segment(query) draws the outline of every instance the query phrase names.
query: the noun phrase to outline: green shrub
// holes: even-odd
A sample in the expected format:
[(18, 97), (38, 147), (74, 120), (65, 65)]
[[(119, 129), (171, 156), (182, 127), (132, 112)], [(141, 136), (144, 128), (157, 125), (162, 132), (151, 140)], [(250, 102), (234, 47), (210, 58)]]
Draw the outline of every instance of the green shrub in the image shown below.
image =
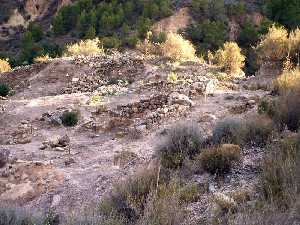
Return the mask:
[(0, 84), (0, 96), (5, 97), (9, 94), (10, 90), (10, 88), (7, 84), (1, 83)]
[(67, 111), (63, 113), (61, 117), (62, 122), (64, 126), (74, 126), (78, 123), (79, 119), (79, 112), (77, 111)]
[(218, 147), (211, 148), (204, 150), (203, 151), (197, 158), (197, 163), (199, 163), (201, 168), (208, 172), (212, 174), (217, 174), (219, 175), (227, 173), (231, 170), (232, 164), (240, 160), (240, 148), (238, 145), (226, 144), (225, 144)]
[(215, 144), (229, 143), (234, 144), (238, 144), (238, 145), (242, 144), (243, 140), (243, 136), (245, 131), (245, 127), (241, 121), (235, 118), (227, 118), (223, 120), (218, 122), (215, 127), (213, 131), (213, 135), (212, 139)]
[(120, 47), (122, 43), (120, 39), (117, 37), (114, 36), (110, 37), (105, 37), (101, 39), (103, 46), (103, 47), (107, 49), (116, 48), (116, 49)]
[(197, 154), (200, 150), (202, 146), (203, 140), (202, 136), (197, 126), (192, 124), (182, 124), (182, 123), (175, 126), (169, 130), (165, 141), (158, 146), (156, 151), (161, 160), (161, 163), (163, 167), (175, 169), (181, 167), (185, 158), (191, 158)]

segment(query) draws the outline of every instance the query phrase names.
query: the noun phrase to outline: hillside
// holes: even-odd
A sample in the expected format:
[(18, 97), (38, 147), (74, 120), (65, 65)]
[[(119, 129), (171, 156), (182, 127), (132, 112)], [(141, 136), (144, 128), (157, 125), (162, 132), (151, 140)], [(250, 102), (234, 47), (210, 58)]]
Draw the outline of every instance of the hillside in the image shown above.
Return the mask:
[(147, 1), (104, 1), (92, 0), (63, 1), (59, 0), (43, 1), (4, 1), (0, 21), (0, 225), (203, 225), (295, 225), (300, 223), (300, 67), (300, 32), (297, 12), (300, 8), (298, 1), (257, 0), (241, 1), (206, 0), (176, 1), (161, 0)]

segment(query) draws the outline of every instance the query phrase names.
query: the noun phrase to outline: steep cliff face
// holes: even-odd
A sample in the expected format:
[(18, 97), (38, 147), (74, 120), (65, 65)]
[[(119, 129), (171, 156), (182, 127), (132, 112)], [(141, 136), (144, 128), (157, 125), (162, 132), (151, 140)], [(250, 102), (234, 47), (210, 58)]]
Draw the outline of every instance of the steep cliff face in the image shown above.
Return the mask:
[(0, 19), (0, 40), (7, 40), (15, 37), (16, 34), (20, 32), (20, 29), (24, 28), (28, 25), (30, 21), (34, 21), (37, 20), (41, 22), (44, 26), (49, 26), (52, 16), (56, 13), (58, 9), (64, 5), (69, 4), (73, 1), (70, 0), (1, 0)]

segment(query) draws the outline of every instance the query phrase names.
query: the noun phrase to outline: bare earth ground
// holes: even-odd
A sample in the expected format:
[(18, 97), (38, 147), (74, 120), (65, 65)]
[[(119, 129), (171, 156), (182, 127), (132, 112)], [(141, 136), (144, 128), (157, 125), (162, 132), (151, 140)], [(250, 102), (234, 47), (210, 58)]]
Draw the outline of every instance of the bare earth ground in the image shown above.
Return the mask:
[[(212, 80), (211, 72), (214, 68), (196, 63), (188, 64), (170, 64), (163, 60), (144, 60), (137, 56), (121, 55), (123, 62), (119, 64), (120, 56), (110, 56), (104, 59), (99, 58), (83, 59), (61, 59), (0, 75), (0, 80), (8, 81), (14, 88), (15, 94), (6, 99), (0, 101), (0, 151), (6, 149), (10, 151), (10, 162), (4, 169), (0, 169), (0, 201), (16, 204), (27, 209), (38, 209), (43, 212), (51, 209), (60, 214), (67, 214), (100, 202), (101, 198), (111, 187), (114, 182), (118, 182), (134, 172), (138, 167), (151, 161), (155, 146), (162, 139), (161, 133), (180, 120), (189, 120), (199, 124), (205, 135), (210, 135), (217, 120), (230, 116), (243, 117), (255, 112), (258, 100), (269, 92), (261, 90), (246, 90), (244, 87), (256, 81), (220, 82), (214, 88), (214, 94), (205, 99), (203, 91), (192, 92), (193, 87), (180, 81), (179, 84), (168, 84), (167, 78), (170, 71), (175, 71), (179, 79), (187, 80), (191, 77), (208, 81)], [(209, 213), (211, 194), (217, 192), (227, 193), (238, 190), (246, 190), (254, 194), (257, 180), (257, 167), (264, 151), (257, 149), (243, 149), (242, 163), (235, 166), (231, 173), (221, 180), (207, 174), (195, 175), (193, 179), (201, 186), (207, 185), (207, 191), (199, 201), (188, 206), (191, 211), (190, 219), (195, 221)], [(116, 88), (121, 87), (120, 91), (113, 94), (99, 94), (99, 90), (78, 91), (78, 86), (83, 86), (80, 82), (86, 83), (87, 88), (102, 85), (94, 82), (88, 83), (87, 79), (81, 80), (83, 76), (98, 76), (103, 80), (115, 77), (120, 80), (131, 80), (126, 85), (113, 85), (117, 82), (107, 82), (101, 86)], [(59, 113), (67, 109), (80, 109), (80, 121), (76, 127), (67, 127), (47, 121), (44, 114)], [(183, 102), (168, 102), (160, 105), (160, 96), (152, 105), (153, 96), (164, 94), (168, 97), (173, 92), (183, 93), (193, 101), (194, 105), (190, 107)], [(68, 134), (70, 141), (67, 147), (39, 149), (44, 141), (51, 140)], [(102, 95), (100, 104), (95, 105), (90, 104), (92, 96)], [(119, 154), (131, 152), (129, 159), (118, 158)]]

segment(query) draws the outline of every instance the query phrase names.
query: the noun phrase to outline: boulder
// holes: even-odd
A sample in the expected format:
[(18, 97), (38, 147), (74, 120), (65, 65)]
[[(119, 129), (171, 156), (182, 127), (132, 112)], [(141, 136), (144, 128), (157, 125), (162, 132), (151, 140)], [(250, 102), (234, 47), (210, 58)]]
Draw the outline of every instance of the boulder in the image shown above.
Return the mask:
[(177, 104), (182, 105), (187, 105), (191, 107), (195, 105), (193, 101), (187, 96), (183, 94), (181, 94), (177, 92), (174, 92), (170, 94), (168, 100), (169, 105)]

